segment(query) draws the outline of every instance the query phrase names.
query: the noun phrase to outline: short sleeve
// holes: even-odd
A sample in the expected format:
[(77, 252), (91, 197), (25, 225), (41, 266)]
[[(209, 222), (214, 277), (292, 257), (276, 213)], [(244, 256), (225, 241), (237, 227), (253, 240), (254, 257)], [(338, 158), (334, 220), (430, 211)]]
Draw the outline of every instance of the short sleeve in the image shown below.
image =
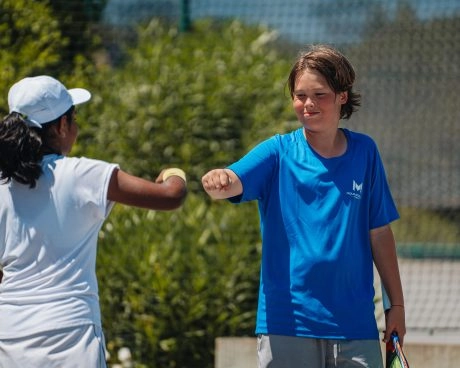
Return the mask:
[(272, 177), (275, 173), (278, 162), (279, 143), (278, 136), (273, 137), (260, 143), (239, 160), (228, 167), (231, 170), (240, 178), (243, 186), (243, 192), (240, 196), (228, 199), (233, 202), (244, 202), (263, 198), (270, 185)]

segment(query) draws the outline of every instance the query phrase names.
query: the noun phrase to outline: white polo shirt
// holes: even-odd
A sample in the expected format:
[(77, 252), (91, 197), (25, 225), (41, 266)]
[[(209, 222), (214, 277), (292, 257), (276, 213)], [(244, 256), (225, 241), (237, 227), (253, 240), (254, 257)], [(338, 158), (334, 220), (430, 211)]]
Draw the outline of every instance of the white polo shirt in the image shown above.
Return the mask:
[(101, 321), (95, 265), (98, 234), (114, 203), (107, 200), (107, 191), (111, 175), (117, 165), (85, 158), (72, 158), (56, 155), (46, 155), (42, 163), (43, 173), (34, 189), (13, 181), (7, 184), (0, 184), (0, 264), (4, 274), (0, 289), (0, 338), (8, 338), (26, 336), (38, 332), (79, 325), (90, 324), (101, 325)]

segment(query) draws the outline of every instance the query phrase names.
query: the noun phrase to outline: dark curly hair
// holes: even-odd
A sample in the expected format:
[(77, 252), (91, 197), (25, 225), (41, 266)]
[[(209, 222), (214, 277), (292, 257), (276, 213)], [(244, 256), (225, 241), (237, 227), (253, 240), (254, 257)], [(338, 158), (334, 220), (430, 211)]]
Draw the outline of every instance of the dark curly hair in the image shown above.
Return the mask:
[[(61, 117), (43, 125), (42, 128), (30, 127), (22, 115), (16, 112), (12, 112), (5, 117), (0, 123), (0, 181), (3, 183), (8, 183), (13, 180), (25, 185), (29, 185), (30, 188), (34, 188), (38, 179), (42, 173), (41, 162), (45, 153), (53, 152), (52, 148), (52, 142), (55, 137), (51, 128), (53, 125), (57, 124)], [(74, 107), (72, 106), (64, 115), (68, 116), (67, 122), (71, 122), (71, 117)]]
[(294, 97), (295, 84), (304, 71), (308, 69), (316, 70), (324, 76), (328, 84), (335, 93), (348, 92), (348, 100), (341, 108), (340, 119), (349, 119), (354, 111), (355, 112), (360, 105), (360, 94), (353, 91), (353, 84), (355, 80), (355, 73), (351, 64), (344, 55), (332, 47), (325, 45), (312, 45), (305, 51), (301, 53), (291, 70), (287, 82), (291, 97)]
[(37, 128), (32, 128), (27, 125), (21, 114), (14, 112), (6, 116), (0, 124), (0, 180), (7, 183), (13, 179), (20, 183), (31, 186), (31, 188), (35, 187), (37, 180), (42, 173), (41, 162), (43, 155), (41, 151), (42, 141)]

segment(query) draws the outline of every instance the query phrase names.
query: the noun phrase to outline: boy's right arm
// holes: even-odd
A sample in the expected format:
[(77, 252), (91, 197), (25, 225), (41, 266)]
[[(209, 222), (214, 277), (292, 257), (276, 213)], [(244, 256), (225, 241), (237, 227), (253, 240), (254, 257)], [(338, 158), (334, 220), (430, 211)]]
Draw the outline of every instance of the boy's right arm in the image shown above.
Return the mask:
[(371, 230), (370, 233), (371, 244), (374, 262), (380, 276), (381, 280), (390, 302), (390, 307), (386, 315), (386, 329), (384, 335), (384, 341), (388, 342), (393, 331), (398, 333), (401, 345), (403, 345), (404, 337), (406, 332), (404, 306), (404, 300), (400, 275), (398, 265), (394, 236), (389, 224)]
[(214, 199), (225, 199), (237, 196), (243, 193), (243, 187), (242, 183), (240, 179), (232, 170), (228, 169), (214, 169), (205, 174), (202, 178), (202, 184), (205, 191)]

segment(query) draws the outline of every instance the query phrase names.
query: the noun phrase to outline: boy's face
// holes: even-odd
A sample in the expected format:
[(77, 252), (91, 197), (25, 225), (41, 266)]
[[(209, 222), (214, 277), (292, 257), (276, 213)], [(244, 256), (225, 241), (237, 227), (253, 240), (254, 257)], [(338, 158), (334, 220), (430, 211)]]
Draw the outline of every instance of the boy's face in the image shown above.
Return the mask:
[(341, 106), (347, 102), (347, 92), (336, 93), (331, 89), (323, 75), (315, 70), (306, 69), (297, 79), (295, 86), (293, 97), (293, 107), (298, 119), (307, 130), (314, 132), (323, 132), (337, 130), (340, 118)]

